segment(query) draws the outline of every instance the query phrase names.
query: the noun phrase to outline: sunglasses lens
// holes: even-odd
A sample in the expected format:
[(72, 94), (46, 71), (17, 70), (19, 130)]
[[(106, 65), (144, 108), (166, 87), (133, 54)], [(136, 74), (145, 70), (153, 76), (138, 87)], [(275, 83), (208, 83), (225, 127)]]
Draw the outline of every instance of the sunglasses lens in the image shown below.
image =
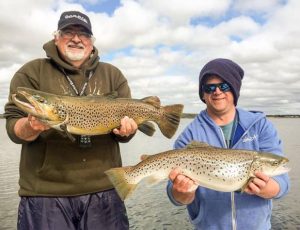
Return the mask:
[(214, 92), (215, 91), (217, 86), (213, 84), (206, 84), (208, 85), (204, 85), (204, 91), (209, 94), (210, 93)]
[(230, 86), (225, 82), (217, 84), (207, 84), (203, 86), (204, 92), (208, 94), (210, 94), (214, 92), (215, 92), (217, 87), (223, 92), (231, 91), (230, 90)]
[(230, 86), (226, 83), (222, 83), (219, 85), (219, 89), (224, 92), (226, 92), (230, 90)]

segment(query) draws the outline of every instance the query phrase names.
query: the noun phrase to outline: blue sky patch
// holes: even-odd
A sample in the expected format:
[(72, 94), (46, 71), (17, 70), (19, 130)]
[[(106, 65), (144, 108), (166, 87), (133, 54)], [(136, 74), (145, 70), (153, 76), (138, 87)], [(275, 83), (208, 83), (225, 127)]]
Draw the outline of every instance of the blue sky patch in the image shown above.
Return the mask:
[(98, 13), (106, 13), (111, 16), (118, 7), (120, 7), (120, 0), (108, 0), (86, 1), (75, 0), (71, 2), (80, 4), (88, 11), (90, 11)]

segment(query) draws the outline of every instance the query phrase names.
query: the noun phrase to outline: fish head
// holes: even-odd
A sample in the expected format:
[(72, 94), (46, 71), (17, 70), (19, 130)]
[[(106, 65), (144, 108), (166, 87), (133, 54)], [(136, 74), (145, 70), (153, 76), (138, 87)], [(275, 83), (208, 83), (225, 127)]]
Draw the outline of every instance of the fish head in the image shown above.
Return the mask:
[(36, 90), (23, 87), (18, 87), (17, 92), (17, 93), (12, 95), (12, 99), (15, 104), (21, 109), (25, 112), (43, 120), (56, 121), (62, 120), (62, 119), (59, 112), (57, 107), (59, 100), (59, 98), (55, 95), (43, 92)]
[(256, 156), (256, 158), (255, 163), (256, 167), (255, 171), (260, 171), (269, 176), (274, 176), (282, 174), (289, 172), (290, 169), (287, 167), (287, 163), (290, 161), (285, 157), (284, 157), (270, 153), (261, 153)]

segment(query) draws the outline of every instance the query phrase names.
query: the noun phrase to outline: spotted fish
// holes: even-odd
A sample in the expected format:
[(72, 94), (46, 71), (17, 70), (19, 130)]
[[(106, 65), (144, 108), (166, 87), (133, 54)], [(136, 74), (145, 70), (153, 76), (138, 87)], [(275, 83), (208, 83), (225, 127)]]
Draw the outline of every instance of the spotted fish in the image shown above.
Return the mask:
[(112, 94), (103, 96), (91, 96), (79, 97), (56, 95), (35, 90), (23, 87), (19, 87), (16, 94), (12, 95), (12, 99), (15, 104), (26, 113), (34, 115), (42, 121), (53, 128), (65, 131), (68, 133), (82, 135), (99, 135), (111, 132), (111, 130), (120, 126), (120, 120), (125, 116), (132, 118), (139, 126), (139, 130), (150, 136), (154, 133), (155, 129), (153, 124), (148, 121), (153, 121), (157, 124), (164, 136), (171, 138), (175, 133), (178, 127), (183, 108), (183, 105), (177, 104), (165, 106), (161, 106), (159, 98), (154, 96), (144, 98), (140, 100), (136, 99), (118, 98), (116, 94)]
[(177, 167), (182, 168), (182, 173), (195, 181), (198, 185), (215, 190), (225, 192), (230, 192), (244, 189), (247, 184), (254, 176), (254, 171), (260, 171), (269, 176), (274, 176), (288, 172), (290, 170), (285, 166), (289, 159), (274, 154), (268, 153), (245, 150), (224, 149), (210, 146), (205, 143), (193, 141), (183, 149), (172, 150), (149, 156), (143, 156), (141, 162), (134, 166), (130, 166), (110, 169), (105, 172), (113, 184), (122, 200), (126, 199), (134, 190), (141, 180), (148, 177), (152, 181), (160, 181), (167, 178), (171, 170)]

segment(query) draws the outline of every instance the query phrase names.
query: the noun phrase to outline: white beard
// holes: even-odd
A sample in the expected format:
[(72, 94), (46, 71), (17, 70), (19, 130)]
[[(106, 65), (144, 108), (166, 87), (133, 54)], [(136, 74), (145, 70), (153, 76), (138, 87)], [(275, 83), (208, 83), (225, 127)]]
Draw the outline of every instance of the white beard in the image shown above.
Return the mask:
[(66, 50), (65, 54), (68, 59), (72, 61), (78, 61), (82, 60), (84, 56), (84, 52), (83, 50), (79, 52), (74, 53), (74, 52)]

